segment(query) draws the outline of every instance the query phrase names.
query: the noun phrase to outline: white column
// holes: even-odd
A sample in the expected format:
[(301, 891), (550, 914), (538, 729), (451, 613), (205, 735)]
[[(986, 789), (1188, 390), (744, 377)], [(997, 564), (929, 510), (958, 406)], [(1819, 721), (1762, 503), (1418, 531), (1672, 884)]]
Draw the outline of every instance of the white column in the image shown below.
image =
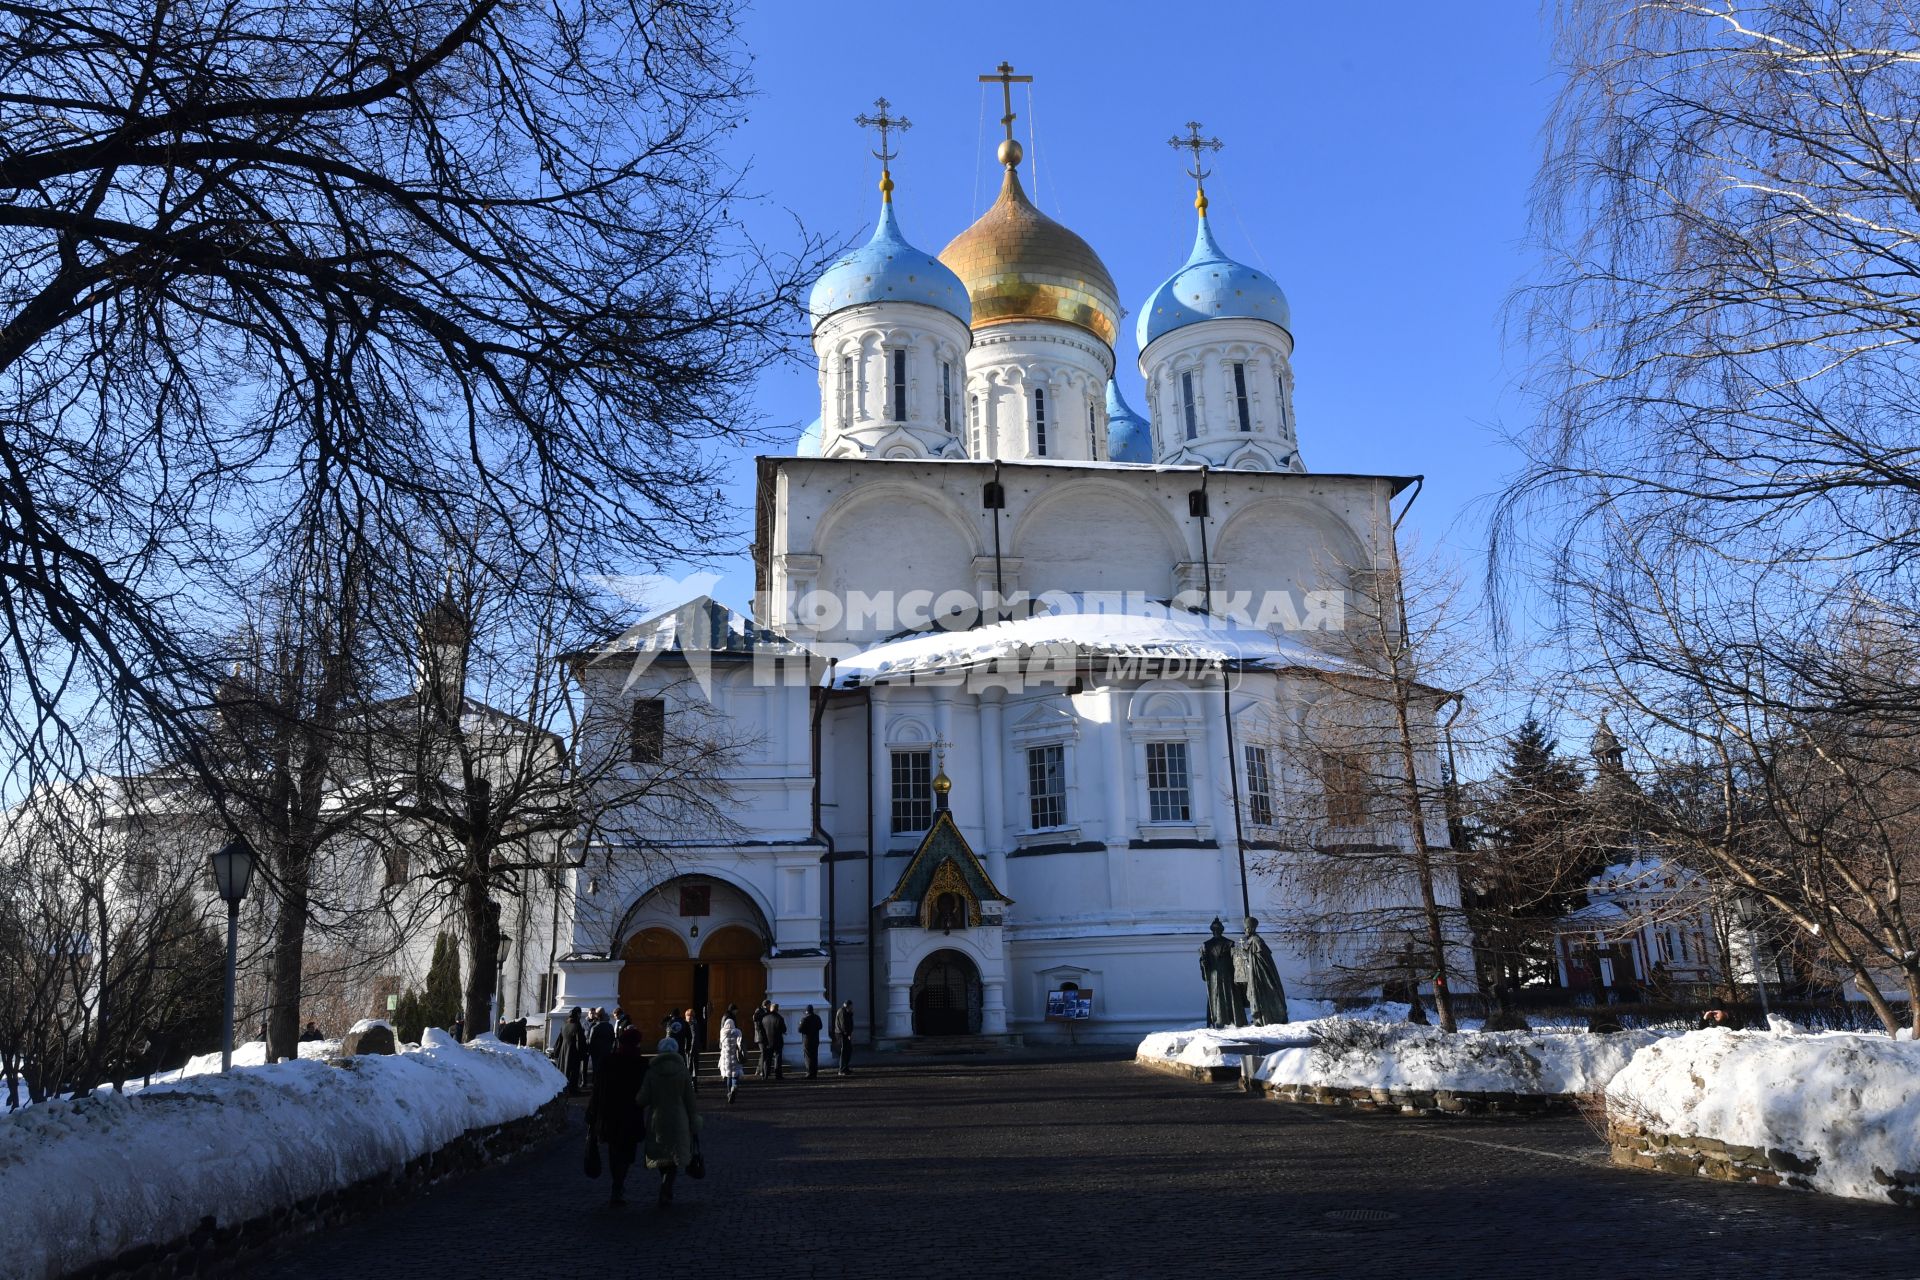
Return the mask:
[(889, 979), (887, 991), (886, 1035), (890, 1038), (906, 1038), (913, 1035), (911, 1003), (911, 973), (897, 980)]
[(1127, 692), (1117, 687), (1108, 691), (1110, 706), (1108, 721), (1102, 734), (1103, 765), (1107, 773), (1105, 826), (1106, 830), (1108, 881), (1111, 904), (1127, 901), (1128, 873), (1133, 829), (1128, 819), (1129, 798), (1135, 789), (1131, 738), (1127, 728), (1126, 712)]
[[(1206, 752), (1195, 763), (1194, 791), (1195, 815), (1206, 814), (1211, 825), (1211, 833), (1218, 845), (1221, 882), (1221, 900), (1228, 908), (1227, 920), (1239, 918), (1241, 899), (1238, 851), (1235, 847), (1232, 805), (1232, 775), (1217, 772), (1222, 763), (1230, 770), (1236, 766), (1229, 758), (1220, 692), (1208, 685), (1198, 690), (1196, 696), (1202, 700), (1202, 717), (1206, 727)], [(1206, 761), (1203, 775), (1200, 761)]]
[(1007, 1033), (1007, 1017), (1004, 982), (983, 982), (982, 995), (982, 1012), (981, 1033), (985, 1035), (1001, 1035)]
[(980, 697), (980, 768), (983, 820), (983, 852), (990, 875), (1001, 891), (1013, 896), (1007, 880), (1005, 809), (1004, 805), (1003, 704), (1004, 688), (993, 687), (982, 690)]

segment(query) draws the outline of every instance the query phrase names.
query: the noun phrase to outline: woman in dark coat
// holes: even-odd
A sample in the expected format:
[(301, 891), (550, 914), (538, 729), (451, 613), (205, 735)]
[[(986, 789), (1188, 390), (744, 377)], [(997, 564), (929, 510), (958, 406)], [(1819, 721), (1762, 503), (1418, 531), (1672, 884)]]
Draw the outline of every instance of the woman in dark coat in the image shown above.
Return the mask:
[(557, 1068), (566, 1076), (568, 1083), (567, 1090), (569, 1094), (578, 1094), (585, 1057), (585, 1034), (579, 1007), (572, 1008), (558, 1035), (555, 1050), (555, 1060)]
[(607, 1145), (607, 1166), (611, 1176), (610, 1204), (624, 1204), (623, 1190), (626, 1174), (635, 1161), (637, 1147), (645, 1133), (644, 1113), (638, 1097), (647, 1071), (647, 1061), (641, 1051), (642, 1038), (638, 1029), (630, 1026), (618, 1036), (616, 1049), (604, 1059), (597, 1073), (586, 1113), (591, 1140)]
[(640, 1093), (640, 1103), (646, 1110), (645, 1158), (647, 1166), (662, 1172), (658, 1203), (662, 1209), (671, 1205), (677, 1171), (691, 1161), (699, 1125), (690, 1075), (676, 1041), (668, 1037), (658, 1042), (658, 1054), (649, 1066)]

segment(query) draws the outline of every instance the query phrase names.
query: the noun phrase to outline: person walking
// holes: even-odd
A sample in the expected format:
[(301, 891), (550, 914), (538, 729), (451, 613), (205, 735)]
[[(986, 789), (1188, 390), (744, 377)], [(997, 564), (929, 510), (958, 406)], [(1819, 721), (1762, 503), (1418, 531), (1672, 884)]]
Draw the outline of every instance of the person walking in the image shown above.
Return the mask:
[(834, 1051), (837, 1059), (837, 1074), (845, 1076), (850, 1074), (855, 1024), (853, 1003), (849, 998), (834, 1012), (832, 1034)]
[(611, 1178), (610, 1205), (624, 1204), (624, 1183), (646, 1129), (639, 1095), (649, 1064), (641, 1051), (642, 1037), (637, 1028), (629, 1027), (618, 1035), (615, 1050), (599, 1066), (586, 1115), (591, 1141), (606, 1144), (606, 1163)]
[(671, 1206), (677, 1171), (691, 1162), (696, 1151), (699, 1124), (690, 1077), (676, 1041), (669, 1037), (659, 1040), (656, 1057), (648, 1068), (639, 1093), (639, 1103), (645, 1110), (645, 1155), (647, 1167), (661, 1171), (658, 1205), (663, 1209)]
[(719, 1032), (719, 1046), (718, 1069), (725, 1086), (727, 1103), (731, 1104), (744, 1072), (744, 1036), (737, 1022), (737, 1006), (728, 1005)]
[(772, 1036), (772, 1006), (770, 1001), (763, 1001), (753, 1018), (754, 1034), (758, 1050), (756, 1076), (763, 1080), (773, 1079)]
[(771, 1068), (771, 1079), (784, 1080), (784, 1041), (788, 1026), (776, 1003), (770, 1002), (767, 1010), (766, 1021), (767, 1032), (763, 1049), (766, 1065)]
[(586, 1050), (585, 1033), (580, 1007), (574, 1007), (569, 1012), (556, 1040), (555, 1051), (556, 1066), (568, 1078), (567, 1091), (569, 1095), (579, 1094)]
[(703, 1029), (696, 1020), (694, 1008), (687, 1008), (680, 1017), (684, 1028), (683, 1055), (686, 1059), (690, 1077), (697, 1093), (700, 1067), (700, 1055), (704, 1045)]
[(803, 1055), (807, 1079), (816, 1079), (818, 1074), (820, 1039), (823, 1023), (811, 1005), (807, 1005), (798, 1026), (798, 1031), (802, 1041)]
[(613, 1052), (617, 1043), (617, 1037), (611, 1022), (603, 1008), (595, 1008), (586, 1032), (587, 1063), (596, 1080), (601, 1065)]

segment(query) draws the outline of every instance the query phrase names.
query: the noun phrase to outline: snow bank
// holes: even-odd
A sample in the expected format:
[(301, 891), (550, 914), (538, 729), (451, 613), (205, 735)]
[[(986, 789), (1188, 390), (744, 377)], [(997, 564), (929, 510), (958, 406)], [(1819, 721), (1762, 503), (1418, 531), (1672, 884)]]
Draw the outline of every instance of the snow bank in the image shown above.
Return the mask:
[(1658, 1039), (1657, 1033), (1644, 1031), (1606, 1034), (1542, 1031), (1448, 1033), (1417, 1025), (1335, 1019), (1317, 1025), (1311, 1046), (1281, 1049), (1266, 1056), (1257, 1068), (1256, 1078), (1272, 1083), (1342, 1089), (1367, 1088), (1562, 1096), (1599, 1091), (1628, 1063), (1636, 1051)]
[(155, 1084), (139, 1093), (50, 1102), (0, 1118), (0, 1254), (13, 1276), (56, 1276), (148, 1243), (163, 1243), (185, 1236), (211, 1215), (221, 1227), (237, 1225), (308, 1197), (401, 1167), (474, 1129), (495, 1126), (533, 1113), (562, 1091), (565, 1080), (539, 1051), (509, 1047), (486, 1035), (465, 1048), (445, 1047), (350, 1059), (345, 1067), (304, 1059)]
[[(1367, 1088), (1539, 1095), (1565, 1095), (1598, 1091), (1627, 1064), (1635, 1051), (1659, 1038), (1657, 1033), (1642, 1031), (1602, 1035), (1552, 1031), (1446, 1033), (1405, 1022), (1406, 1005), (1385, 1005), (1351, 1014), (1319, 1016), (1275, 1026), (1212, 1030), (1197, 1028), (1151, 1034), (1140, 1043), (1136, 1057), (1201, 1067), (1230, 1065), (1251, 1046), (1260, 1057), (1255, 1077), (1271, 1084), (1340, 1089)], [(1319, 1013), (1328, 1002), (1292, 1001), (1304, 1013)]]
[(1790, 1174), (1786, 1180), (1838, 1195), (1883, 1201), (1905, 1195), (1920, 1204), (1920, 1045), (1876, 1035), (1836, 1032), (1800, 1035), (1715, 1029), (1677, 1036), (1648, 1047), (1611, 1081), (1606, 1093), (1609, 1119), (1660, 1134), (1703, 1138), (1734, 1148), (1748, 1148)]

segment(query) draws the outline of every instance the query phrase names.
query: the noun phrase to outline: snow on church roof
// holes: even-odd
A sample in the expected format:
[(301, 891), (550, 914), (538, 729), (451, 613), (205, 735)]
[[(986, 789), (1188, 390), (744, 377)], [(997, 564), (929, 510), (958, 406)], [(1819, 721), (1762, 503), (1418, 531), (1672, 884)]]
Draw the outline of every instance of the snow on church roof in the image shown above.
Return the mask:
[(1360, 672), (1364, 669), (1286, 635), (1171, 606), (1135, 601), (1107, 600), (1075, 594), (1068, 602), (1054, 600), (1051, 612), (954, 631), (939, 630), (887, 640), (839, 661), (833, 673), (834, 687), (849, 688), (882, 680), (986, 668), (1001, 661), (1045, 662), (1062, 671), (1070, 663), (1092, 658), (1183, 660), (1269, 670), (1301, 669)]

